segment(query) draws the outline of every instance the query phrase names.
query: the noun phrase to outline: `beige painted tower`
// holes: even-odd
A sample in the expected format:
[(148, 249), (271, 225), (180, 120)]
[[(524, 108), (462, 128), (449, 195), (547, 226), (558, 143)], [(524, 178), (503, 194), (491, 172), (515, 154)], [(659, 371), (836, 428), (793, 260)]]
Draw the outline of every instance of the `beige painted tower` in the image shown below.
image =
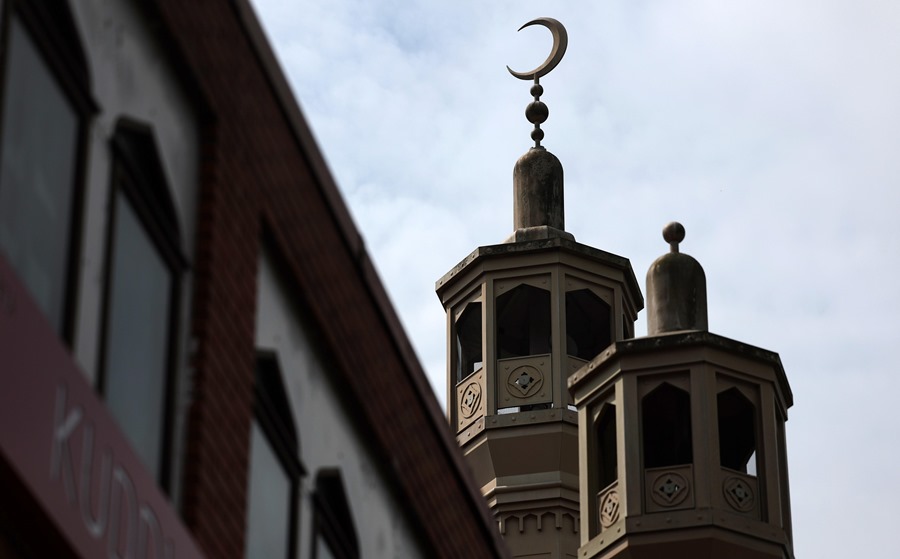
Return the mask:
[(655, 261), (647, 274), (648, 312), (648, 337), (617, 341), (569, 377), (569, 385), (578, 408), (581, 498), (581, 559), (668, 558), (789, 559), (793, 558), (785, 435), (785, 420), (793, 399), (780, 359), (775, 353), (707, 332), (705, 273), (697, 261), (678, 250), (685, 233), (681, 224), (671, 223), (663, 230), (672, 250)]
[(554, 32), (554, 50), (545, 66), (523, 75), (534, 81), (531, 92), (535, 98), (525, 113), (536, 129), (531, 133), (536, 145), (518, 160), (514, 169), (514, 232), (503, 244), (479, 247), (437, 282), (436, 291), (447, 313), (448, 385), (448, 414), (451, 425), (514, 557), (534, 559), (575, 559), (580, 544), (578, 422), (573, 401), (566, 386), (567, 377), (611, 344), (633, 337), (634, 322), (644, 303), (629, 260), (576, 242), (565, 230), (563, 204), (563, 169), (558, 159), (539, 145), (548, 108), (538, 99), (543, 91), (537, 80), (557, 63), (565, 46), (565, 31), (554, 19), (535, 20)]

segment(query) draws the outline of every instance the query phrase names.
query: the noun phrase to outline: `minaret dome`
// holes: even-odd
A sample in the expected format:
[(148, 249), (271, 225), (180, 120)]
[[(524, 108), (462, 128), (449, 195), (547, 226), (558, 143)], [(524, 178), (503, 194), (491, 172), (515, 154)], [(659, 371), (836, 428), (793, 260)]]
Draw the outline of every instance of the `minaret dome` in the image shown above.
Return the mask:
[(533, 148), (520, 157), (514, 166), (514, 230), (545, 226), (561, 231), (565, 231), (564, 216), (563, 167), (558, 158), (547, 150)]
[(697, 260), (679, 251), (679, 243), (685, 238), (685, 229), (679, 222), (671, 222), (663, 228), (663, 237), (670, 245), (670, 252), (656, 259), (649, 268), (646, 280), (648, 320), (648, 335), (653, 336), (669, 332), (689, 330), (708, 331), (708, 322), (705, 272)]

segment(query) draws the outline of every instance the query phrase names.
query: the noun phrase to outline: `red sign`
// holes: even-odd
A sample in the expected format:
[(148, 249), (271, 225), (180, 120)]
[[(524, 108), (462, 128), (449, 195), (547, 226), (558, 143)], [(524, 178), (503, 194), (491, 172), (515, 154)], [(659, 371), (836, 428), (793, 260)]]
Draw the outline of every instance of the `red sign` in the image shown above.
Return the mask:
[(62, 535), (81, 557), (160, 559), (198, 558), (202, 555), (153, 477), (146, 471), (108, 411), (4, 258), (0, 254), (0, 459), (5, 460), (49, 517), (53, 519)]

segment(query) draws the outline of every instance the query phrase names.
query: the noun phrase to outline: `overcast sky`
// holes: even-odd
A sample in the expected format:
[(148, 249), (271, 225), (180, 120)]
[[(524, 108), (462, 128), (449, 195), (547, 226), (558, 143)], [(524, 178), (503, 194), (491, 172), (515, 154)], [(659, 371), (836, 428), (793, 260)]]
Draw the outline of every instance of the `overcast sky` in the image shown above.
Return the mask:
[[(667, 250), (660, 231), (669, 220), (682, 221), (688, 233), (681, 249), (701, 261), (707, 276), (711, 331), (780, 353), (796, 400), (789, 413), (788, 436), (796, 556), (802, 559), (861, 557), (899, 558), (900, 432), (900, 91), (900, 4), (895, 0), (678, 0), (528, 1), (254, 0), (261, 18), (441, 403), (445, 401), (445, 320), (433, 283), (477, 246), (499, 243), (512, 232), (512, 165), (531, 145), (524, 109), (530, 100), (528, 83), (511, 77), (504, 66), (526, 72), (544, 60), (553, 41), (545, 27), (517, 28), (537, 16), (555, 17), (568, 28), (569, 50), (558, 68), (541, 80), (550, 112), (544, 143), (565, 165), (566, 228), (578, 241), (629, 258), (641, 283), (651, 262)], [(638, 335), (647, 331), (642, 312)]]

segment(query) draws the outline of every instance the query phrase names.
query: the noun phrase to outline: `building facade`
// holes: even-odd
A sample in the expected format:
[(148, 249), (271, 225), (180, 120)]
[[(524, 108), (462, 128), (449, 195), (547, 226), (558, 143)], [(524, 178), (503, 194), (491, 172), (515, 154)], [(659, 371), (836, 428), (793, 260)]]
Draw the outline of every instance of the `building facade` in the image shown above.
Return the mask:
[(0, 416), (0, 554), (1, 558), (40, 557), (504, 557), (507, 551), (453, 439), (330, 174), (247, 1), (0, 1)]

